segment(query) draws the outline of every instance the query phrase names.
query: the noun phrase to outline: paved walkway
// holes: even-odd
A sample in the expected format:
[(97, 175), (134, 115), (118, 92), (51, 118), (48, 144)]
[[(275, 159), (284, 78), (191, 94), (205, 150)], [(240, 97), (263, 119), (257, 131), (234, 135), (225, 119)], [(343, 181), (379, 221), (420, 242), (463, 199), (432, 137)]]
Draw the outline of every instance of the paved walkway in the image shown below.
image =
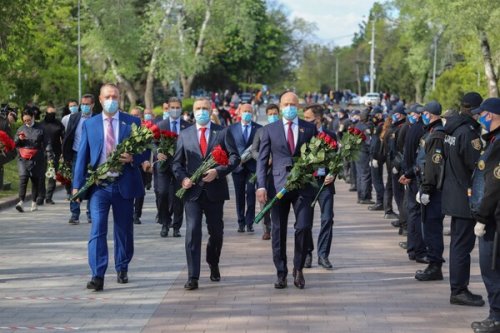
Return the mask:
[[(316, 255), (312, 269), (305, 270), (306, 288), (300, 291), (294, 287), (290, 275), (288, 289), (274, 290), (275, 271), (272, 263), (270, 242), (261, 240), (261, 225), (257, 226), (255, 234), (237, 234), (234, 201), (226, 203), (224, 244), (221, 261), (222, 282), (210, 282), (208, 267), (203, 263), (199, 290), (185, 292), (183, 285), (187, 277), (184, 252), (184, 238), (159, 238), (160, 225), (154, 223), (153, 193), (148, 191), (142, 225), (135, 226), (135, 255), (129, 270), (130, 283), (122, 286), (116, 283), (112, 258), (106, 279), (104, 292), (92, 293), (85, 289), (89, 274), (86, 256), (86, 244), (89, 228), (87, 222), (73, 227), (67, 223), (69, 209), (61, 191), (57, 193), (55, 206), (41, 206), (37, 213), (18, 213), (12, 208), (0, 212), (0, 332), (72, 332), (309, 332), (471, 332), (470, 321), (485, 318), (488, 309), (453, 306), (449, 304), (448, 265), (444, 265), (445, 281), (422, 283), (413, 279), (414, 272), (424, 266), (408, 261), (406, 255), (397, 245), (402, 239), (380, 214), (368, 212), (365, 206), (355, 204), (355, 195), (347, 191), (347, 186), (341, 181), (336, 189), (334, 241), (331, 258), (335, 267), (332, 272), (318, 268)], [(471, 290), (486, 295), (479, 272), (477, 260), (478, 254), (476, 249), (473, 254), (473, 264)], [(290, 227), (288, 242), (289, 266), (291, 270), (293, 231)], [(317, 235), (318, 211), (313, 234)]]

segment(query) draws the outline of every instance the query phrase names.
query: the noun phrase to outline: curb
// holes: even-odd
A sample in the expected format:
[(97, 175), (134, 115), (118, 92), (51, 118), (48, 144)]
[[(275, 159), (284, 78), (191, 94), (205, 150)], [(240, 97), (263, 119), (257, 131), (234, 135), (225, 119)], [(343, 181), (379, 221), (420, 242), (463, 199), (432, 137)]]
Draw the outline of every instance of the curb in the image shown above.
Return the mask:
[[(10, 208), (16, 205), (19, 199), (18, 196), (10, 196), (12, 197), (7, 197), (3, 199), (2, 200), (1, 198), (2, 202), (0, 202), (0, 211), (3, 210)], [(27, 194), (26, 193), (25, 202), (29, 202), (32, 198), (32, 194), (31, 193)], [(65, 188), (63, 185), (57, 185), (54, 191), (55, 192)]]

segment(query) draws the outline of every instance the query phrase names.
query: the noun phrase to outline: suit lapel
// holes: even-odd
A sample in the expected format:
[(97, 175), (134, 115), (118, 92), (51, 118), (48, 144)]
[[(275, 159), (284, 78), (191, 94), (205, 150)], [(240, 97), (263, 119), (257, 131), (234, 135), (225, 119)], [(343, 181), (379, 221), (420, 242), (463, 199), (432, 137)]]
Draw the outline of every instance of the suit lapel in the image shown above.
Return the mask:
[(253, 142), (256, 131), (257, 131), (256, 124), (252, 122), (251, 127), (251, 129), (248, 141), (246, 147), (250, 146)]
[(298, 136), (297, 143), (295, 146), (294, 156), (297, 151), (300, 151), (300, 149), (296, 149), (301, 146), (304, 141), (305, 130), (300, 121), (299, 119), (298, 124)]
[(206, 153), (207, 155), (212, 151), (214, 144), (217, 140), (218, 131), (217, 131), (213, 125), (214, 124), (211, 124), (209, 136), (209, 139), (207, 147), (207, 151)]
[(118, 135), (119, 139), (118, 138), (118, 143), (121, 143), (125, 137), (128, 133), (127, 128), (127, 124), (119, 118), (121, 118), (119, 115), (118, 119), (119, 127), (119, 131)]
[[(200, 147), (198, 139), (198, 130), (196, 126), (192, 126), (192, 128), (188, 128), (187, 131), (187, 139), (188, 139), (190, 143), (189, 144), (193, 147), (193, 151), (196, 151), (199, 155), (202, 160), (203, 158), (203, 156), (202, 156)], [(191, 133), (188, 132), (191, 131)]]

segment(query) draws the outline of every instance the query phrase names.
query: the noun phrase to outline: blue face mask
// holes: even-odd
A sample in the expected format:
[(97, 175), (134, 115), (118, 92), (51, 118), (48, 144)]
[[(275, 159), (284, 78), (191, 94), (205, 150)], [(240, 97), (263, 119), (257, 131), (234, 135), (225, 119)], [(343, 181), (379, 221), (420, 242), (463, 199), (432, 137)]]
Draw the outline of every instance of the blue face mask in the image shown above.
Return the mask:
[(89, 114), (91, 111), (91, 107), (90, 105), (82, 104), (80, 107), (83, 114)]
[(481, 116), (480, 115), (479, 122), (484, 129), (488, 132), (490, 132), (492, 119), (488, 120), (486, 118), (488, 115), (488, 113), (484, 113), (486, 114)]
[(391, 117), (393, 122), (394, 123), (399, 121), (398, 115), (397, 114), (393, 114)]
[(295, 119), (297, 116), (297, 107), (295, 106), (286, 106), (282, 111), (283, 116), (285, 119), (290, 121)]
[(152, 115), (150, 114), (145, 114), (144, 116), (144, 120), (148, 121), (152, 120)]
[(422, 116), (422, 120), (424, 124), (425, 126), (426, 124), (426, 126), (430, 124), (430, 115), (428, 114), (423, 114)]
[(252, 113), (247, 112), (243, 112), (242, 115), (242, 120), (246, 123), (250, 123), (252, 120)]
[(352, 118), (351, 121), (352, 123), (356, 123), (360, 120), (356, 118)]
[(168, 113), (169, 113), (169, 116), (174, 119), (178, 119), (180, 117), (181, 113), (181, 109), (179, 108), (171, 108)]
[(73, 114), (77, 112), (78, 112), (78, 106), (70, 106), (69, 109), (72, 114)]
[(118, 104), (117, 100), (109, 99), (108, 99), (104, 101), (103, 108), (104, 111), (110, 114), (113, 114), (117, 112), (118, 110)]
[(408, 120), (410, 124), (415, 124), (417, 121), (416, 117), (412, 115), (410, 115), (409, 117), (408, 115)]
[(195, 119), (197, 124), (201, 126), (207, 125), (210, 120), (210, 115), (208, 110), (206, 109), (202, 109), (195, 112)]
[(277, 115), (268, 115), (267, 117), (268, 123), (272, 123), (277, 121), (279, 120), (279, 116)]
[(165, 120), (169, 118), (169, 111), (164, 111), (163, 114), (163, 120)]

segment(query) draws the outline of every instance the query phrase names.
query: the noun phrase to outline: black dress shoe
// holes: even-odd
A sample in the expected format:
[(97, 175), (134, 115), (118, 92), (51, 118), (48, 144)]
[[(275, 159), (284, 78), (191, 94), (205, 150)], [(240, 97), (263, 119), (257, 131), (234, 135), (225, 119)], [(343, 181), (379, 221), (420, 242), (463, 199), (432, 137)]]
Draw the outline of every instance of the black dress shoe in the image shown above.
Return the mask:
[(218, 265), (210, 265), (210, 280), (214, 282), (219, 282), (221, 278), (219, 269)]
[(254, 232), (254, 230), (253, 226), (247, 226), (246, 229), (247, 232)]
[(392, 211), (391, 211), (384, 213), (384, 219), (398, 219), (399, 217), (399, 215)]
[(419, 281), (434, 281), (443, 280), (443, 276), (442, 271), (441, 264), (434, 263), (430, 263), (428, 267), (424, 270), (423, 271), (421, 270), (417, 271), (415, 275), (415, 279)]
[(121, 284), (125, 284), (128, 283), (128, 275), (126, 271), (122, 271), (117, 273), (117, 283)]
[(353, 187), (349, 188), (349, 192), (357, 192), (357, 189), (355, 188), (351, 188)]
[(188, 290), (193, 290), (198, 289), (198, 279), (191, 278), (185, 283), (184, 288)]
[(421, 257), (416, 257), (416, 259), (415, 259), (417, 263), (425, 264), (429, 264), (430, 262), (428, 257), (426, 256), (419, 256)]
[(160, 235), (162, 237), (168, 237), (169, 230), (167, 226), (165, 225), (163, 225), (162, 228)]
[(391, 221), (391, 225), (396, 228), (398, 228), (402, 225), (401, 224), (399, 220), (393, 220), (395, 221)]
[(383, 204), (379, 203), (377, 203), (368, 207), (368, 210), (373, 211), (380, 211), (384, 210)]
[(101, 278), (97, 277), (93, 277), (87, 284), (87, 289), (90, 289), (96, 291), (102, 291), (103, 289), (104, 280)]
[(307, 254), (305, 260), (304, 264), (304, 268), (311, 268), (312, 266), (312, 254)]
[(459, 294), (453, 295), (453, 293), (450, 297), (450, 304), (460, 305), (471, 306), (483, 306), (485, 303), (481, 296), (472, 294), (469, 290), (465, 289), (467, 290), (460, 292)]
[(174, 229), (173, 233), (173, 237), (177, 237), (175, 238), (181, 237), (180, 231), (176, 229)]
[(293, 272), (294, 281), (294, 285), (299, 289), (304, 289), (305, 285), (305, 281), (302, 270), (298, 270), (294, 269)]
[(37, 199), (36, 202), (37, 206), (43, 206), (44, 204), (44, 199)]
[(277, 289), (282, 289), (287, 288), (287, 281), (286, 277), (280, 276), (279, 276), (274, 284), (274, 287)]
[(46, 203), (49, 204), (53, 205), (56, 203), (51, 199), (46, 199)]
[(333, 266), (330, 262), (328, 258), (324, 257), (319, 257), (318, 260), (318, 265), (326, 269), (330, 269), (329, 270), (333, 268)]
[(135, 224), (142, 224), (142, 223), (139, 217), (134, 217), (133, 222)]
[(359, 204), (367, 204), (372, 205), (375, 203), (372, 200), (368, 199), (362, 199), (364, 200), (359, 200)]
[(245, 227), (243, 226), (239, 226), (237, 231), (240, 233), (244, 233), (245, 231)]
[(486, 319), (480, 322), (474, 322), (471, 324), (471, 328), (477, 333), (500, 333), (500, 322), (489, 318)]

